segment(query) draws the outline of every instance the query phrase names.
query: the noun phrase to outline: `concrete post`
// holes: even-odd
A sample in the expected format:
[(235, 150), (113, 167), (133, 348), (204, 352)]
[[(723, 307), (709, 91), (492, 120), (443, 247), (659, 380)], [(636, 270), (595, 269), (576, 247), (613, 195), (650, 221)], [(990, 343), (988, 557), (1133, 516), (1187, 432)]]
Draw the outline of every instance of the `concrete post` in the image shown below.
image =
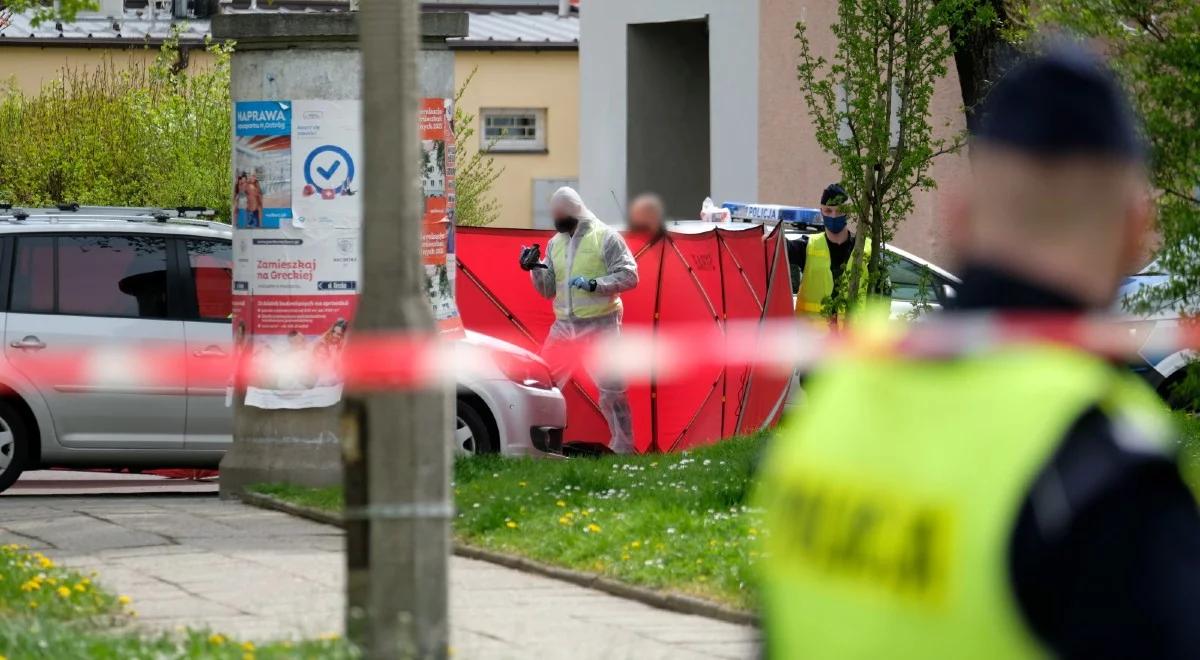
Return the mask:
[[(362, 61), (358, 46), (358, 13), (266, 13), (219, 15), (212, 20), (213, 38), (237, 42), (231, 65), (231, 95), (233, 101), (314, 99), (337, 100), (361, 99)], [(236, 497), (248, 485), (256, 483), (289, 483), (308, 486), (331, 486), (342, 482), (339, 406), (298, 410), (264, 410), (243, 405), (241, 391), (234, 398), (234, 442), (220, 464), (222, 498)], [(454, 90), (453, 53), (445, 48), (446, 38), (466, 36), (467, 16), (464, 12), (423, 13), (420, 22), (422, 48), (417, 61), (422, 96), (452, 97)], [(235, 240), (235, 259), (243, 247)]]

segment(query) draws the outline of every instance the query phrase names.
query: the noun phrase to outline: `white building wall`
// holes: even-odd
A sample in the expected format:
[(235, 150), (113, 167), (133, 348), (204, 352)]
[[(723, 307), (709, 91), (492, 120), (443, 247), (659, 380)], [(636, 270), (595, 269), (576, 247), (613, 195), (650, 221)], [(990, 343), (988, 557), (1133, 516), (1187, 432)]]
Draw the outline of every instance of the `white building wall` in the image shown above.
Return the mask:
[[(718, 202), (730, 200), (754, 200), (758, 194), (758, 125), (759, 81), (758, 68), (759, 0), (603, 0), (581, 3), (580, 72), (580, 191), (585, 202), (603, 219), (613, 224), (620, 217), (613, 195), (625, 206), (626, 176), (627, 66), (626, 25), (708, 18), (710, 67), (710, 129), (712, 198)], [(697, 216), (703, 200), (696, 199)]]

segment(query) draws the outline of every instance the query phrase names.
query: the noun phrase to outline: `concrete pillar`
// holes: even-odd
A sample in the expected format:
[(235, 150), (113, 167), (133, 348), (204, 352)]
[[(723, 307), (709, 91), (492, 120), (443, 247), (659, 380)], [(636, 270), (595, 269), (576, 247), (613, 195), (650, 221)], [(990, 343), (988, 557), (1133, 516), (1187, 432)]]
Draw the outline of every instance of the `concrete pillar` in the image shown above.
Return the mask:
[[(236, 41), (231, 67), (231, 95), (233, 101), (314, 99), (335, 100), (361, 99), (362, 64), (357, 44), (357, 13), (264, 13), (219, 15), (211, 22), (214, 39)], [(235, 497), (248, 485), (258, 483), (289, 483), (308, 486), (338, 485), (342, 478), (338, 406), (298, 410), (265, 410), (242, 405), (243, 392), (235, 395), (233, 444), (221, 462), (220, 496)], [(421, 16), (422, 51), (418, 60), (422, 97), (451, 97), (454, 92), (454, 54), (446, 48), (446, 38), (467, 36), (467, 14), (459, 12), (427, 12)], [(235, 240), (235, 254), (242, 249)]]

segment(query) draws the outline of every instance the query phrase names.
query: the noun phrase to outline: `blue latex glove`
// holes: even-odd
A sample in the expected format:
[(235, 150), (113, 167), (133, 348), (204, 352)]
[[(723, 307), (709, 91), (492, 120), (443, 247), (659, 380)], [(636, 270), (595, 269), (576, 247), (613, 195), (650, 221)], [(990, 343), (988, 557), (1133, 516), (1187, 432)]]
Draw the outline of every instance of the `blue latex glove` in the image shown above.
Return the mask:
[(589, 280), (581, 276), (577, 276), (570, 281), (570, 286), (583, 290), (591, 292), (595, 290), (593, 282), (595, 280)]

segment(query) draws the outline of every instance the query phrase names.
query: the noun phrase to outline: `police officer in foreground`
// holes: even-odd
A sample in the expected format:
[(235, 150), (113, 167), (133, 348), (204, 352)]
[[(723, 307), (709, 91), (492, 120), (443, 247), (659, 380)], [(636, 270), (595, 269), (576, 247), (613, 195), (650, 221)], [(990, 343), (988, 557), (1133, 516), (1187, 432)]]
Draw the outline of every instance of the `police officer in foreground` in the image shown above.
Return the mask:
[[(820, 199), (823, 231), (817, 234), (803, 236), (786, 242), (788, 260), (790, 265), (803, 272), (794, 308), (797, 316), (814, 318), (821, 317), (824, 301), (835, 291), (835, 286), (846, 270), (855, 247), (856, 237), (849, 229), (846, 210), (849, 196), (841, 185), (835, 183), (825, 187)], [(870, 256), (872, 245), (868, 237), (864, 249), (864, 265)]]
[[(1080, 350), (1027, 341), (956, 359), (919, 361), (901, 356), (846, 357), (811, 376), (808, 405), (787, 423), (765, 464), (760, 495), (771, 531), (764, 568), (763, 608), (768, 651), (774, 658), (1017, 658), (1042, 656), (1179, 658), (1200, 656), (1200, 515), (1170, 453), (1177, 440), (1162, 402), (1128, 371)], [(1151, 215), (1141, 144), (1130, 106), (1111, 74), (1095, 56), (1071, 46), (1060, 46), (1015, 66), (990, 92), (972, 154), (972, 181), (953, 214), (951, 240), (965, 267), (957, 313), (1071, 314), (1108, 309), (1123, 275), (1134, 270)]]

